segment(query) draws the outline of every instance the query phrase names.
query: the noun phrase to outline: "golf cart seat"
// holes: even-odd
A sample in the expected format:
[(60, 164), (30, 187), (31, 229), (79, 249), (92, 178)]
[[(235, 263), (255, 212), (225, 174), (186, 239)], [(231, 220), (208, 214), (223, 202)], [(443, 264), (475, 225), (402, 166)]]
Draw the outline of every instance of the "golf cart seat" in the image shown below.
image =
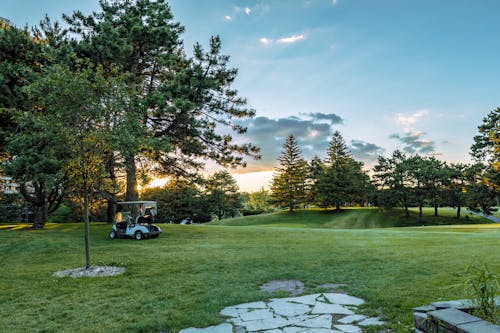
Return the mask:
[(126, 229), (127, 223), (128, 222), (118, 222), (117, 224), (116, 222), (116, 227), (119, 229)]

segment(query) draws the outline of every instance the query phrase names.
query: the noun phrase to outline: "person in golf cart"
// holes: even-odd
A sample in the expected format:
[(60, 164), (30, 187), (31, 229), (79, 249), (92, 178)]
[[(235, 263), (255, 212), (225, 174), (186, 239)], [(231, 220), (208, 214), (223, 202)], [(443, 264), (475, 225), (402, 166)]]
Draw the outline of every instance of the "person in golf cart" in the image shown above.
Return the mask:
[(118, 202), (119, 210), (116, 216), (116, 222), (113, 226), (108, 236), (112, 239), (119, 237), (131, 237), (140, 240), (144, 238), (151, 238), (158, 237), (162, 230), (156, 225), (152, 224), (154, 216), (157, 214), (157, 204), (153, 201), (130, 201), (126, 202)]

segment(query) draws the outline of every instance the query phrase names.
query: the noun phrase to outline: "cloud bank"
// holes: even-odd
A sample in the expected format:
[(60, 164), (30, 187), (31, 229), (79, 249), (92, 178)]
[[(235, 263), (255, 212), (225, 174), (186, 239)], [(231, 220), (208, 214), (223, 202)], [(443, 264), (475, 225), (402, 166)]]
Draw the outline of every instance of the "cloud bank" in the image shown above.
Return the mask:
[(429, 154), (435, 152), (435, 142), (433, 141), (423, 139), (422, 136), (426, 134), (422, 132), (409, 132), (402, 136), (398, 134), (394, 134), (390, 135), (390, 138), (395, 139), (402, 143), (404, 146), (403, 150), (411, 154), (418, 153), (425, 154)]
[[(338, 129), (337, 125), (343, 124), (344, 120), (339, 115), (316, 112), (314, 113), (302, 113), (298, 116), (294, 116), (283, 118), (258, 117), (244, 122), (241, 124), (247, 127), (246, 141), (251, 142), (261, 148), (262, 160), (249, 163), (248, 167), (240, 172), (252, 172), (272, 169), (277, 166), (277, 160), (282, 150), (282, 145), (288, 135), (293, 134), (296, 138), (306, 160), (310, 160), (315, 156), (325, 157), (329, 142), (334, 131)], [(373, 162), (384, 150), (380, 147), (374, 144), (359, 140), (353, 140), (349, 148), (355, 159), (365, 162)]]

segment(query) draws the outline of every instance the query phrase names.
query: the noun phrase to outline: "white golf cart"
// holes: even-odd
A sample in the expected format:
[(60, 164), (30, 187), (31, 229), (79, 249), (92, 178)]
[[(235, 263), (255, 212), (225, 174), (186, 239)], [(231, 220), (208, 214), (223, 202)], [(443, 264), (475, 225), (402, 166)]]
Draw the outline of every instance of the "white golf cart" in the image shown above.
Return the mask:
[(162, 230), (156, 225), (152, 224), (153, 220), (153, 217), (157, 215), (157, 205), (155, 201), (129, 201), (127, 202), (118, 202), (119, 210), (116, 216), (116, 221), (113, 225), (112, 229), (109, 234), (110, 239), (130, 237), (140, 241), (145, 238), (154, 238), (159, 236)]

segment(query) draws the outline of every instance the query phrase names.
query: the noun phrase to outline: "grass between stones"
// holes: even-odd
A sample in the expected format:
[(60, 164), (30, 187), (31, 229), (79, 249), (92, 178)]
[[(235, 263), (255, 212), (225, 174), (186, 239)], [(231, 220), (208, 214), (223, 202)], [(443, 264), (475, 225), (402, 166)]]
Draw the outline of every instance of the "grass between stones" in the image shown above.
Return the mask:
[[(327, 283), (346, 283), (345, 291), (368, 301), (361, 307), (368, 316), (381, 316), (390, 323), (389, 328), (405, 333), (411, 325), (411, 308), (436, 301), (463, 297), (464, 272), (469, 263), (478, 259), (487, 264), (493, 273), (499, 274), (498, 246), (500, 239), (500, 225), (480, 225), (348, 230), (304, 227), (295, 229), (254, 225), (248, 228), (212, 225), (189, 226), (169, 225), (163, 227), (164, 232), (159, 238), (145, 241), (106, 239), (110, 226), (96, 223), (91, 225), (92, 264), (126, 267), (125, 273), (118, 276), (98, 278), (55, 278), (53, 272), (84, 266), (83, 224), (51, 224), (43, 231), (0, 229), (1, 272), (0, 287), (0, 332), (175, 332), (183, 328), (215, 325), (224, 322), (218, 312), (227, 306), (288, 295), (259, 291), (259, 285), (271, 280), (299, 279), (305, 283), (305, 294), (323, 291), (315, 286)], [(313, 214), (306, 224), (315, 221)]]

